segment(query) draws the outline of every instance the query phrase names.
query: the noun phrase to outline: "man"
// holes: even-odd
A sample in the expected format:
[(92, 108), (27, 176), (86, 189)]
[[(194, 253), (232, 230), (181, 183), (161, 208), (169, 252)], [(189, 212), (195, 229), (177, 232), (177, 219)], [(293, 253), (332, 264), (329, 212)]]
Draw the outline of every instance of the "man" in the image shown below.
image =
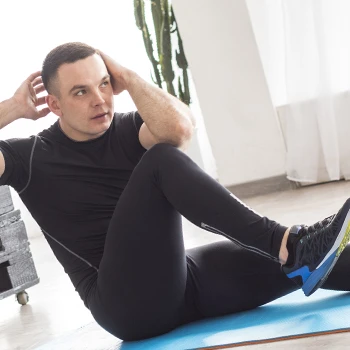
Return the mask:
[[(56, 257), (60, 261), (86, 306), (100, 325), (112, 334), (124, 340), (137, 340), (165, 333), (180, 325), (206, 317), (217, 316), (253, 308), (271, 301), (301, 287), (307, 296), (320, 287), (350, 291), (350, 283), (347, 278), (350, 249), (345, 246), (349, 240), (350, 200), (346, 202), (338, 213), (310, 227), (296, 225), (288, 228), (255, 213), (205, 173), (182, 152), (190, 140), (194, 125), (194, 119), (188, 107), (162, 90), (147, 83), (134, 72), (118, 64), (109, 57), (84, 44), (68, 43), (53, 49), (45, 59), (42, 71), (32, 75), (22, 84), (13, 97), (0, 105), (0, 122), (1, 128), (20, 117), (35, 119), (44, 117), (50, 110), (58, 116), (58, 121), (49, 128), (30, 138), (0, 141), (0, 185), (9, 184), (17, 191), (42, 230)], [(229, 240), (185, 251), (182, 238), (181, 215), (205, 230), (226, 236)], [(125, 90), (131, 95), (138, 112), (114, 113), (113, 96)], [(47, 108), (37, 109), (45, 100), (35, 95), (47, 89)], [(344, 249), (343, 254), (327, 280), (328, 276)]]

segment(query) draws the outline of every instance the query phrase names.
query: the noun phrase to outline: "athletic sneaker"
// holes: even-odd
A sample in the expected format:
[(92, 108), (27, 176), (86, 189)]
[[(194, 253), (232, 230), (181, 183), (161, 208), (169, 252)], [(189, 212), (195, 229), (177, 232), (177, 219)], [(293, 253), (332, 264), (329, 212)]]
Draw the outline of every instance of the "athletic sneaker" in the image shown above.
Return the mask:
[(350, 237), (350, 199), (348, 199), (338, 213), (327, 218), (311, 226), (306, 226), (296, 225), (291, 228), (291, 233), (288, 238), (287, 249), (291, 255), (286, 264), (281, 267), (286, 275), (301, 287), (305, 295), (308, 296), (315, 292), (326, 280), (342, 252), (349, 241)]

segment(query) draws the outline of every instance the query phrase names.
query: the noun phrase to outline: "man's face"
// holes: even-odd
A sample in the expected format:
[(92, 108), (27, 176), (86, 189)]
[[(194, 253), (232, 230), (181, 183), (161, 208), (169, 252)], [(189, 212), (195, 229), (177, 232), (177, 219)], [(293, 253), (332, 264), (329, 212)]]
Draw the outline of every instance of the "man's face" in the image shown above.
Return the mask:
[(67, 136), (77, 141), (84, 141), (96, 138), (102, 135), (110, 126), (114, 112), (113, 93), (108, 72), (106, 67), (102, 59), (99, 55), (95, 54), (84, 59), (71, 63), (64, 64), (58, 68), (56, 83), (59, 94), (57, 101), (58, 110), (53, 112), (60, 116), (60, 126)]

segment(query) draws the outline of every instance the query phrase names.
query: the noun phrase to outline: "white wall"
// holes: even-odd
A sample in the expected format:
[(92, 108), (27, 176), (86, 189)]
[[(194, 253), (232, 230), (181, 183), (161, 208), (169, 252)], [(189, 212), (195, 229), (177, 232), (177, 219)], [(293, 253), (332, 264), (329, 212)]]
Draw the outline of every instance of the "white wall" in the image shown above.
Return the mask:
[(265, 75), (267, 79), (272, 100), (274, 106), (281, 106), (287, 104), (286, 78), (285, 74), (286, 70), (285, 43), (285, 24), (283, 19), (282, 0), (246, 0), (247, 5), (251, 19), (251, 21), (260, 55)]
[(203, 0), (199, 3), (194, 1), (182, 0), (173, 0), (173, 6), (183, 40), (186, 54), (196, 87), (213, 153), (216, 161), (219, 181), (225, 185), (233, 185), (285, 174), (285, 149), (280, 129), (267, 85), (246, 2), (245, 0)]

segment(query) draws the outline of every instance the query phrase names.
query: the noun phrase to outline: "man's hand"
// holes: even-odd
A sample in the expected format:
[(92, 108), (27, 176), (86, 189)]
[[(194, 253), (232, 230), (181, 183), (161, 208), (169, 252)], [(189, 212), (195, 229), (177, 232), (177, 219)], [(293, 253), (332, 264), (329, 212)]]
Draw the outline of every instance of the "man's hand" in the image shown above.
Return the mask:
[(98, 51), (104, 62), (111, 77), (111, 81), (114, 95), (118, 95), (119, 94), (123, 91), (127, 89), (127, 84), (129, 77), (129, 75), (131, 71), (118, 63), (109, 56), (102, 52), (103, 51)]
[(195, 123), (195, 119), (188, 106), (183, 103), (177, 98), (171, 95), (158, 87), (147, 82), (143, 79), (135, 72), (122, 66), (116, 62), (110, 57), (102, 52), (99, 52), (106, 65), (108, 71), (110, 75), (114, 94), (119, 94), (126, 89), (136, 106), (136, 108), (144, 122), (139, 132), (139, 139), (142, 146), (147, 149), (156, 143), (162, 142), (171, 144), (182, 149), (185, 149), (192, 136)]
[(40, 110), (37, 107), (45, 104), (45, 100), (46, 96), (40, 97), (36, 96), (45, 90), (43, 83), (42, 85), (41, 72), (39, 71), (30, 75), (20, 86), (16, 91), (12, 99), (14, 100), (19, 111), (19, 117), (35, 120), (46, 116), (51, 110), (47, 107)]

